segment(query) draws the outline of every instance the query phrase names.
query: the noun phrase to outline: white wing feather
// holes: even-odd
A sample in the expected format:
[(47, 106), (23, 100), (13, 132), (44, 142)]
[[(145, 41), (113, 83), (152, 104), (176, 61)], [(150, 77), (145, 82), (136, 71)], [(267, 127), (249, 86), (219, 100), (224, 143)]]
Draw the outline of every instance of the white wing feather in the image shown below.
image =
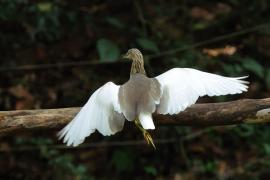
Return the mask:
[(86, 137), (93, 133), (96, 129), (103, 135), (111, 135), (117, 132), (122, 130), (124, 124), (125, 118), (121, 113), (120, 106), (118, 100), (118, 95), (119, 87), (110, 81), (103, 86), (96, 90), (89, 99), (87, 103), (84, 105), (80, 111), (71, 122), (58, 133), (59, 139), (64, 138), (64, 142), (69, 146), (71, 145), (76, 146), (82, 143)]
[(212, 96), (217, 96), (221, 95), (242, 93), (243, 91), (247, 91), (248, 87), (246, 84), (249, 82), (241, 80), (247, 77), (236, 77), (234, 78), (230, 77), (226, 77), (205, 72), (200, 71), (195, 69), (185, 68), (174, 68), (156, 77), (161, 85), (162, 91), (162, 95), (159, 106), (157, 108), (157, 112), (161, 114), (175, 114), (180, 112), (184, 110), (191, 105), (195, 103), (198, 98), (205, 95)]

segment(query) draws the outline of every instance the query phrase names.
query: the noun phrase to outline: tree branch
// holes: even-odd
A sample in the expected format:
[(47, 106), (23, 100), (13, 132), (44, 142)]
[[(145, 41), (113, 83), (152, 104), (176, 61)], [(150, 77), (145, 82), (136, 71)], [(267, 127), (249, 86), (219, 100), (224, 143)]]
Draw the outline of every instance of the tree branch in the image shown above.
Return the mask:
[[(165, 115), (154, 114), (154, 121), (159, 124), (168, 125), (185, 125), (196, 126), (201, 125), (205, 126), (228, 125), (232, 124), (251, 123), (259, 123), (270, 122), (270, 98), (265, 99), (245, 99), (236, 101), (219, 103), (196, 104), (186, 109), (185, 111), (173, 116)], [(52, 109), (30, 110), (8, 111), (0, 111), (0, 134), (5, 134), (10, 133), (17, 130), (34, 129), (45, 128), (57, 128), (62, 126), (68, 123), (74, 116), (79, 110), (79, 108), (62, 108), (60, 109)]]

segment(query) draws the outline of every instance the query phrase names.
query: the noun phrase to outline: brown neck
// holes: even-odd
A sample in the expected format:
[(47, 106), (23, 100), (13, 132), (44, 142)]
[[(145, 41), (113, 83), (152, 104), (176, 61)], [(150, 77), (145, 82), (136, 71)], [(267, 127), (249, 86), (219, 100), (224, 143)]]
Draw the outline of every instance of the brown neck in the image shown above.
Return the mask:
[(146, 73), (144, 67), (144, 62), (142, 58), (140, 58), (136, 59), (138, 58), (134, 59), (133, 60), (131, 68), (130, 75), (132, 75), (138, 73), (146, 75)]

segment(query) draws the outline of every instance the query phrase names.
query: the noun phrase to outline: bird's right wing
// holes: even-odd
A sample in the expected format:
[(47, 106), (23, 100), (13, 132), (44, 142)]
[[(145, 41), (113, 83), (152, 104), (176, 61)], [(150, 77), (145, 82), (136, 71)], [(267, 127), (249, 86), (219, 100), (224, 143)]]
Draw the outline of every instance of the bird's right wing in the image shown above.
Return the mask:
[(103, 135), (111, 135), (117, 132), (122, 130), (124, 124), (125, 118), (121, 112), (120, 107), (118, 100), (118, 96), (119, 86), (118, 86), (111, 82), (109, 82), (104, 85), (95, 91), (89, 99), (88, 102), (84, 105), (80, 111), (71, 122), (58, 133), (59, 139), (64, 138), (64, 142), (69, 146), (71, 145), (76, 146), (82, 143), (84, 139), (96, 130), (97, 130)]
[(162, 93), (160, 103), (157, 108), (157, 112), (161, 114), (175, 114), (180, 112), (184, 110), (191, 105), (195, 103), (198, 98), (205, 95), (212, 96), (217, 96), (221, 95), (242, 93), (243, 91), (247, 91), (248, 85), (247, 87), (248, 82), (241, 80), (247, 77), (238, 77), (234, 78), (230, 77), (226, 77), (218, 75), (200, 71), (195, 69), (185, 68), (174, 68), (156, 77), (156, 78), (161, 85)]

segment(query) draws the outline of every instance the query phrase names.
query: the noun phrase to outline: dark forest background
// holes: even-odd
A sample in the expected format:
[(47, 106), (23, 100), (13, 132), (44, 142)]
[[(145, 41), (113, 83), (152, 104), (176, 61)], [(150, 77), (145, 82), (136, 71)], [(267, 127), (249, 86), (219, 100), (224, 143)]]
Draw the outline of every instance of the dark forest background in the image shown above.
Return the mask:
[[(227, 101), (242, 98), (262, 98), (269, 97), (270, 81), (270, 3), (266, 0), (251, 1), (247, 0), (208, 1), (204, 0), (166, 0), (132, 1), (128, 0), (110, 1), (87, 0), (69, 1), (60, 0), (46, 1), (22, 0), (0, 0), (0, 110), (12, 110), (82, 106), (94, 90), (109, 80), (119, 84), (129, 80), (130, 62), (122, 60), (121, 56), (130, 48), (136, 47), (142, 51), (145, 56), (147, 74), (152, 77), (173, 67), (190, 67), (214, 73), (230, 76), (238, 76), (249, 75), (250, 88), (247, 93), (235, 96), (208, 98), (201, 98), (198, 102), (214, 102)], [(246, 125), (215, 127), (194, 127), (160, 126), (152, 133), (157, 145), (157, 151), (145, 144), (140, 133), (133, 124), (126, 122), (124, 131), (112, 137), (103, 137), (97, 133), (91, 135), (83, 145), (73, 149), (67, 148), (55, 137), (58, 129), (21, 132), (0, 137), (0, 179), (147, 179), (173, 179), (177, 180), (202, 179), (266, 179), (270, 174), (270, 136), (269, 125)]]

